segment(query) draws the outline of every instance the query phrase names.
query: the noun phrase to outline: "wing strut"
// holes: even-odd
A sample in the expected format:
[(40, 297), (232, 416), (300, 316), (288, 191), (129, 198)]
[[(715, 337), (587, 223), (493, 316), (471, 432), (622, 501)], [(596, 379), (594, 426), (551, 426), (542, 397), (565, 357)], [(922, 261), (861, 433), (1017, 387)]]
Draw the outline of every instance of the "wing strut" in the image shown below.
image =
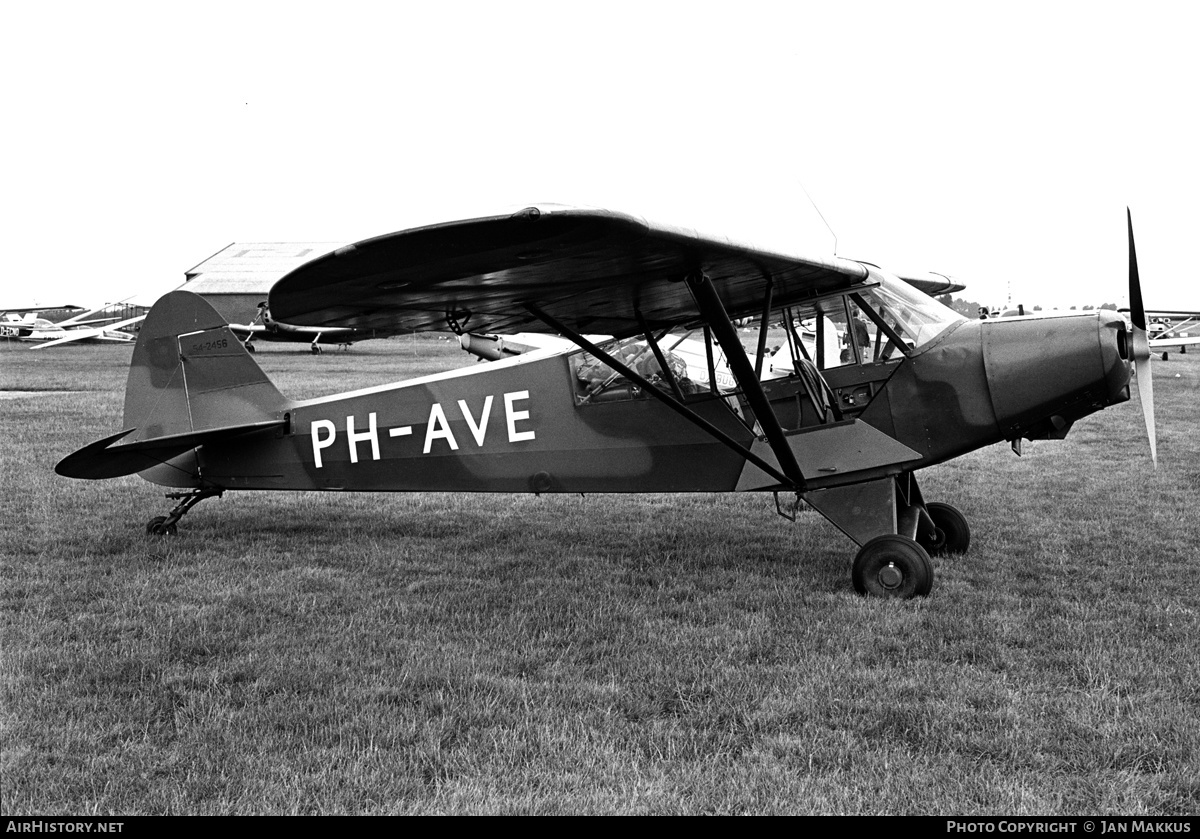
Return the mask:
[(769, 316), (773, 297), (773, 286), (768, 277), (764, 300), (764, 304), (760, 324), (758, 343), (754, 370), (756, 379), (761, 379), (762, 369), (764, 361), (768, 331)]
[[(580, 334), (527, 301), (523, 306), (534, 316), (643, 388), (644, 392), (654, 397), (753, 464), (785, 485), (796, 486), (796, 482), (765, 460), (693, 411), (684, 403), (675, 399)], [(660, 360), (663, 371), (667, 372), (667, 365)], [(651, 339), (651, 345), (656, 346), (656, 342)], [(797, 485), (797, 491), (803, 490)]]
[(685, 398), (675, 376), (672, 372), (659, 344), (658, 340), (654, 338), (640, 310), (635, 309), (635, 314), (662, 372), (663, 376), (669, 384), (678, 402), (682, 403)]
[(790, 484), (798, 492), (806, 492), (807, 485), (794, 453), (788, 445), (785, 434), (771, 406), (753, 366), (750, 362), (710, 278), (697, 271), (686, 279), (701, 313), (724, 352), (726, 360), (762, 429), (770, 446)]

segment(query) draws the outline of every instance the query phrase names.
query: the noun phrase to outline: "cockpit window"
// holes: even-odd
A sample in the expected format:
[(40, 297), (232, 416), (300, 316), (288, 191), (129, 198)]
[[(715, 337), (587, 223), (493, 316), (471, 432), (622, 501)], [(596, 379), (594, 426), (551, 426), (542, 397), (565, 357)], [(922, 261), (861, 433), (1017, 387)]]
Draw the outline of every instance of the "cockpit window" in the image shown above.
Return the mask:
[[(702, 332), (677, 331), (660, 337), (657, 342), (667, 365), (665, 372), (649, 342), (641, 336), (611, 341), (600, 346), (610, 355), (654, 386), (664, 391), (673, 392), (672, 380), (683, 396), (710, 392), (708, 356)], [(604, 361), (586, 352), (581, 352), (571, 356), (571, 367), (576, 383), (577, 403), (618, 401), (642, 396), (640, 387)], [(718, 390), (732, 389), (734, 383), (719, 355), (715, 363)]]
[[(822, 371), (853, 365), (895, 361), (933, 341), (937, 336), (965, 318), (898, 279), (881, 276), (878, 285), (860, 291), (813, 300), (777, 311), (768, 321), (766, 341), (747, 338), (764, 350), (764, 359), (757, 359), (763, 380), (800, 375), (805, 366)], [(681, 328), (655, 336), (666, 370), (646, 337), (632, 337), (606, 342), (601, 348), (650, 385), (684, 399), (700, 394), (728, 395), (738, 387), (718, 343), (705, 339), (704, 330)], [(580, 350), (570, 358), (577, 405), (646, 398), (640, 383), (634, 382), (600, 358)], [(755, 346), (743, 346), (752, 363), (756, 361)]]
[[(873, 336), (872, 345), (866, 357), (875, 361), (886, 360), (917, 350), (932, 341), (948, 328), (966, 319), (962, 316), (904, 282), (884, 277), (879, 285), (850, 296), (854, 303), (870, 318), (869, 330)], [(897, 337), (903, 346), (897, 346)]]

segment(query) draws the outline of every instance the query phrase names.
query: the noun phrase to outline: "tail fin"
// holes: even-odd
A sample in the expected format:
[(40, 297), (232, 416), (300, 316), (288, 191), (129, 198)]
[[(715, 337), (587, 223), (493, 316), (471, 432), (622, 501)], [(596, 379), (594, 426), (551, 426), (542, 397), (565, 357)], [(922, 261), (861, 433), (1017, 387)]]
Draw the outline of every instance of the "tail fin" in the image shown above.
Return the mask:
[(190, 291), (174, 291), (159, 300), (144, 321), (132, 358), (124, 405), (124, 428), (135, 428), (129, 443), (174, 434), (191, 433), (276, 419), (286, 401), (211, 305)]
[(168, 293), (157, 302), (144, 321), (132, 357), (124, 405), (124, 427), (130, 430), (85, 447), (64, 459), (55, 469), (61, 475), (84, 478), (107, 478), (142, 471), (184, 453), (206, 442), (283, 425), (288, 401), (275, 388), (219, 314), (199, 296), (185, 290)]

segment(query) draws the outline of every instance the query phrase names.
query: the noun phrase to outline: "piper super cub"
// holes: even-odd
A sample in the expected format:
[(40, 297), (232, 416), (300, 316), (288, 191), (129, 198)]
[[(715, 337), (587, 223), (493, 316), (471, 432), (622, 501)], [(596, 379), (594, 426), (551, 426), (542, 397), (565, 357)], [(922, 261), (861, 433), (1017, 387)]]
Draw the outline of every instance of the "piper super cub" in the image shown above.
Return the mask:
[[(771, 492), (784, 515), (803, 499), (858, 544), (851, 580), (861, 594), (906, 598), (929, 593), (934, 578), (930, 555), (967, 551), (971, 535), (965, 517), (949, 504), (925, 501), (916, 478), (919, 470), (1004, 440), (1063, 438), (1077, 419), (1128, 399), (1135, 368), (1154, 453), (1148, 338), (1129, 223), (1131, 329), (1116, 311), (1031, 319), (967, 320), (875, 265), (836, 257), (817, 258), (765, 251), (598, 209), (529, 208), (517, 213), (406, 230), (346, 246), (296, 268), (270, 289), (268, 308), (281, 323), (386, 333), (450, 329), (477, 347), (507, 333), (548, 333), (569, 340), (568, 348), (534, 350), (415, 380), (298, 402), (281, 395), (212, 306), (186, 290), (164, 295), (145, 319), (133, 355), (124, 404), (124, 430), (64, 457), (55, 470), (63, 476), (100, 480), (134, 473), (173, 490), (174, 509), (148, 522), (147, 533), (174, 534), (179, 519), (199, 501), (232, 490), (548, 492)], [(787, 345), (766, 370), (768, 326), (781, 323)], [(759, 325), (756, 349), (744, 350), (734, 322), (751, 316)]]

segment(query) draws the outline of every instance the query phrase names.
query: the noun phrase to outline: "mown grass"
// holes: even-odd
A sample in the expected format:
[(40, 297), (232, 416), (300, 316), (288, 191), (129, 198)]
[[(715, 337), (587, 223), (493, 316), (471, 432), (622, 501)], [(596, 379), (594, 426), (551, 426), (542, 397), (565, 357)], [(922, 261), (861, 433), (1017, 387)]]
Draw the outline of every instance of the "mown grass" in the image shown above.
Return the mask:
[[(847, 577), (854, 546), (813, 513), (791, 524), (775, 516), (770, 497), (711, 495), (602, 496), (234, 494), (199, 505), (174, 540), (146, 540), (143, 521), (169, 507), (158, 489), (135, 478), (93, 483), (59, 479), (51, 470), (61, 456), (118, 428), (128, 348), (27, 350), (0, 345), (0, 388), (82, 391), (0, 401), (3, 436), (3, 628), (0, 805), (5, 813), (813, 813), (1194, 814), (1200, 811), (1200, 605), (1196, 556), (1200, 538), (1200, 356), (1177, 356), (1155, 368), (1161, 465), (1151, 469), (1137, 405), (1126, 404), (1080, 422), (1066, 441), (1029, 446), (1023, 459), (998, 446), (921, 474), (925, 495), (960, 505), (973, 525), (971, 555), (938, 561), (933, 596), (899, 604), (854, 596)], [(260, 348), (258, 359), (286, 393), (310, 397), (464, 363), (454, 343), (429, 336), (368, 344), (315, 358), (293, 348)]]

